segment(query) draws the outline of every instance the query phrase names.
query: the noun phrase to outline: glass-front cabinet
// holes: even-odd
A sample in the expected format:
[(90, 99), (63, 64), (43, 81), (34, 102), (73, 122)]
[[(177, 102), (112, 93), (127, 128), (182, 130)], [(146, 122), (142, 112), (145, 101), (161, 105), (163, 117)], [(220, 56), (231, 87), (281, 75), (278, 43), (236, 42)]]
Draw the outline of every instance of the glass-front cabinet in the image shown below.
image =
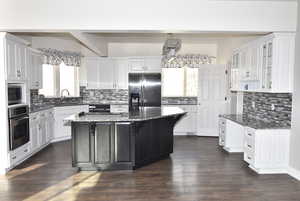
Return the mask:
[(292, 80), (294, 64), (294, 52), (295, 34), (291, 33), (274, 33), (259, 38), (246, 44), (235, 50), (232, 57), (231, 78), (231, 90), (236, 91), (246, 91), (269, 92), (292, 92)]

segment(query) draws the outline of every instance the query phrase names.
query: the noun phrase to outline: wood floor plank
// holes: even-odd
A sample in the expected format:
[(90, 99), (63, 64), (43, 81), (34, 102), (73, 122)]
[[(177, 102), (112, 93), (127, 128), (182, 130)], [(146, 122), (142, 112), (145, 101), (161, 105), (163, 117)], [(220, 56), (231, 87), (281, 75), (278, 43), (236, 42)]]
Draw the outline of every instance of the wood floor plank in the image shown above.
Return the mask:
[(174, 153), (167, 159), (152, 164), (134, 171), (90, 172), (78, 172), (76, 168), (71, 167), (71, 146), (69, 141), (57, 143), (51, 145), (17, 167), (6, 175), (0, 177), (0, 201), (16, 201), (20, 200), (31, 201), (87, 201), (91, 200), (106, 201), (147, 201), (166, 201), (248, 201), (300, 201), (300, 182), (287, 175), (282, 174), (276, 175), (259, 175), (249, 169), (243, 159), (242, 154), (228, 154), (218, 147), (216, 138), (196, 137), (175, 137)]

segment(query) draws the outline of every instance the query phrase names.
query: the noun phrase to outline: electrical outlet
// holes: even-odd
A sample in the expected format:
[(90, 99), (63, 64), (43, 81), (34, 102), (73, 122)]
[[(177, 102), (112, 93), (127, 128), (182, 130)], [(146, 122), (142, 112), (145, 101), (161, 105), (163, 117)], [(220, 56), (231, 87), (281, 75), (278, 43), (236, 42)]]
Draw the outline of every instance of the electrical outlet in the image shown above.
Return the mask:
[(252, 108), (255, 108), (255, 101), (252, 101)]
[(271, 110), (274, 111), (275, 109), (275, 104), (271, 104)]

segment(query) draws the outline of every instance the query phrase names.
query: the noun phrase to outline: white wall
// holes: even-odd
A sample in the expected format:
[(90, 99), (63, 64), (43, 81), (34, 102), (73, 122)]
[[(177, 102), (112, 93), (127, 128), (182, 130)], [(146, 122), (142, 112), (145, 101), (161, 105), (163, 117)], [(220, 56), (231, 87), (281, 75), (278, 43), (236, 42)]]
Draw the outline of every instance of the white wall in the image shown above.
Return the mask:
[[(8, 159), (8, 155), (7, 153), (9, 149), (8, 144), (8, 137), (7, 132), (8, 134), (8, 130), (7, 101), (7, 88), (5, 78), (6, 73), (5, 72), (5, 67), (4, 56), (5, 58), (4, 48), (0, 48), (0, 120), (1, 124), (0, 125), (1, 129), (0, 136), (0, 175), (5, 173), (5, 169), (7, 166)], [(4, 47), (3, 42), (3, 37), (4, 37), (3, 33), (0, 33), (0, 47)]]
[(296, 31), (297, 1), (258, 1), (246, 0), (240, 1), (232, 0), (191, 0), (187, 1), (179, 0), (153, 0), (149, 1), (133, 0), (122, 1), (118, 0), (43, 0), (28, 0), (24, 1), (16, 0), (2, 0), (0, 10), (0, 30), (59, 30), (87, 30), (122, 31), (126, 30), (133, 31), (179, 31), (264, 31), (268, 32), (279, 31)]
[[(300, 14), (298, 16), (298, 29), (296, 35), (295, 65), (294, 70), (294, 88), (293, 97), (292, 118), (292, 129), (290, 149), (290, 159), (291, 173), (295, 176), (300, 180), (300, 56), (299, 58), (300, 52)], [(298, 6), (298, 12), (300, 13), (300, 6)]]

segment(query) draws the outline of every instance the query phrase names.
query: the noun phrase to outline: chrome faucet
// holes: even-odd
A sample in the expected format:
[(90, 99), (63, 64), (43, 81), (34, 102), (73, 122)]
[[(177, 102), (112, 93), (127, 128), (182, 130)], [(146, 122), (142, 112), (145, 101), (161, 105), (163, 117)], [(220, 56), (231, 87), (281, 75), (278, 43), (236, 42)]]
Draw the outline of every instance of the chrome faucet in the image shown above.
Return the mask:
[(67, 96), (70, 96), (70, 93), (68, 89), (62, 89), (61, 92), (61, 97), (67, 97), (62, 94), (66, 91), (67, 92)]

